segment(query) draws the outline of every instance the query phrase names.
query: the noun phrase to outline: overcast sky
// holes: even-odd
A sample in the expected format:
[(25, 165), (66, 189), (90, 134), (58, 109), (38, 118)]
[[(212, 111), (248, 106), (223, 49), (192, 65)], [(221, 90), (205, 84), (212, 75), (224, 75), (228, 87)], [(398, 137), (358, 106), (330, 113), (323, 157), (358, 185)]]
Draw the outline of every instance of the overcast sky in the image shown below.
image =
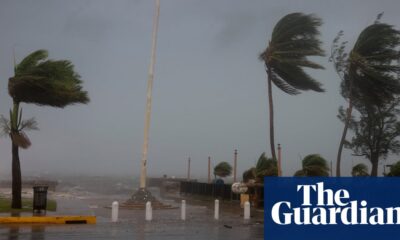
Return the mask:
[[(204, 0), (161, 0), (160, 19), (149, 148), (149, 174), (155, 176), (163, 174), (185, 176), (188, 156), (192, 158), (192, 177), (207, 177), (207, 157), (211, 156), (214, 164), (220, 161), (232, 161), (234, 149), (238, 149), (238, 174), (254, 165), (260, 154), (265, 151), (270, 157), (266, 85), (266, 75), (263, 65), (258, 59), (258, 54), (265, 48), (274, 25), (286, 14), (294, 12), (315, 13), (323, 19), (324, 24), (320, 30), (326, 51), (339, 30), (344, 30), (345, 38), (352, 43), (364, 27), (373, 23), (378, 13), (385, 11), (382, 21), (395, 25), (399, 23), (400, 1), (332, 0), (328, 1)], [(24, 1), (0, 0), (0, 113), (7, 115), (12, 102), (7, 92), (7, 79), (13, 75), (13, 48), (18, 62), (35, 49), (48, 49), (51, 58), (71, 60), (84, 81), (84, 87), (89, 93), (91, 101), (88, 105), (78, 105), (60, 109), (22, 104), (25, 118), (36, 117), (41, 131), (27, 133), (33, 143), (30, 149), (20, 151), (23, 174), (32, 173), (129, 174), (136, 178), (139, 173), (143, 135), (147, 73), (150, 56), (151, 32), (154, 4), (153, 0), (38, 0)], [(338, 107), (345, 103), (339, 93), (339, 80), (327, 58), (315, 58), (327, 69), (309, 72), (324, 85), (327, 93), (306, 92), (297, 96), (289, 96), (274, 88), (275, 120), (275, 140), (283, 146), (283, 175), (291, 175), (302, 166), (300, 158), (312, 153), (319, 153), (329, 161), (335, 162), (338, 145), (343, 125), (336, 117)], [(11, 144), (9, 138), (1, 138), (0, 143), (0, 174), (9, 174), (11, 166)], [(368, 161), (352, 157), (349, 151), (343, 153), (343, 173), (349, 175), (353, 163)]]

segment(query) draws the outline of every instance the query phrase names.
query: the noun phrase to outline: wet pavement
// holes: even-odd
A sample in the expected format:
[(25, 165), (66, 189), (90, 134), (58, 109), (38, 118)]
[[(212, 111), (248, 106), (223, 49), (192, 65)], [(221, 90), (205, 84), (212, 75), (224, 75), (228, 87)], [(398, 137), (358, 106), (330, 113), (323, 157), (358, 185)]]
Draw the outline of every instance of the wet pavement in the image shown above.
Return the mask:
[[(220, 220), (213, 220), (213, 209), (208, 206), (196, 205), (187, 204), (187, 217), (186, 221), (180, 220), (180, 209), (157, 210), (153, 210), (153, 219), (150, 223), (145, 221), (144, 210), (133, 210), (119, 209), (119, 222), (115, 223), (110, 223), (111, 210), (104, 206), (110, 206), (115, 196), (112, 197), (97, 197), (81, 199), (77, 198), (69, 199), (57, 199), (58, 209), (56, 213), (48, 213), (48, 215), (76, 214), (83, 215), (93, 215), (97, 216), (97, 224), (91, 225), (43, 225), (39, 224), (27, 225), (0, 225), (0, 240), (6, 239), (21, 240), (52, 240), (69, 239), (73, 240), (82, 239), (133, 239), (141, 240), (164, 239), (168, 240), (193, 239), (205, 240), (218, 239), (236, 239), (241, 240), (249, 239), (253, 240), (263, 239), (263, 224), (256, 219), (245, 222), (239, 211), (224, 211), (224, 207), (221, 203)], [(168, 201), (169, 204), (179, 205), (173, 201)]]

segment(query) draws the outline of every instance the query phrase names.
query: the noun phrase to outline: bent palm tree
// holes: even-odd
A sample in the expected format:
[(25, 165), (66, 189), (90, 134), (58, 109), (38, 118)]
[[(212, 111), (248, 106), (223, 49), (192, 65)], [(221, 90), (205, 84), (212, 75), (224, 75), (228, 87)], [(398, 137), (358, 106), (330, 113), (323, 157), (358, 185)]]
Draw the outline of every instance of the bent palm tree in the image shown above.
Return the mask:
[[(306, 15), (302, 13), (293, 13), (287, 15), (280, 20), (273, 29), (272, 36), (267, 48), (260, 54), (259, 58), (264, 62), (266, 71), (268, 76), (269, 116), (270, 120), (270, 141), (272, 158), (276, 160), (274, 137), (274, 117), (272, 93), (272, 83), (287, 94), (292, 95), (298, 94), (302, 91), (311, 90), (318, 92), (324, 92), (320, 84), (302, 69), (304, 67), (323, 70), (323, 66), (320, 65), (307, 59), (310, 56), (324, 56), (324, 52), (321, 48), (321, 42), (318, 38), (319, 34), (318, 28), (322, 23), (321, 19), (313, 15)], [(281, 172), (279, 168), (277, 172)]]
[[(21, 208), (21, 171), (19, 155), (19, 147), (28, 147), (29, 139), (21, 132), (23, 124), (22, 120), (22, 111), (20, 111), (20, 103), (29, 103), (41, 106), (48, 106), (62, 108), (68, 105), (79, 103), (87, 104), (89, 100), (87, 92), (82, 90), (82, 82), (79, 75), (74, 71), (74, 67), (71, 62), (64, 60), (53, 60), (47, 59), (48, 55), (47, 50), (38, 50), (25, 57), (20, 63), (15, 66), (14, 72), (14, 76), (9, 79), (8, 86), (8, 90), (9, 94), (13, 100), (13, 108), (10, 112), (9, 130), (12, 143), (12, 208)], [(31, 123), (27, 127), (35, 129), (36, 125)]]
[(338, 43), (343, 34), (341, 31), (333, 42), (330, 60), (334, 63), (335, 68), (341, 79), (341, 93), (348, 101), (345, 123), (341, 139), (339, 145), (336, 167), (336, 176), (340, 176), (341, 156), (351, 117), (353, 106), (356, 101), (359, 104), (370, 104), (379, 105), (388, 100), (393, 99), (394, 95), (400, 94), (400, 84), (396, 74), (400, 72), (400, 67), (394, 63), (399, 59), (399, 53), (397, 49), (400, 45), (400, 32), (391, 25), (378, 22), (382, 15), (378, 15), (377, 21), (373, 24), (365, 28), (360, 34), (350, 54), (345, 53), (345, 46), (347, 42)]
[(265, 155), (265, 153), (262, 153), (258, 160), (255, 168), (256, 170), (256, 180), (258, 180), (260, 182), (264, 182), (264, 177), (267, 176), (278, 176), (278, 170), (277, 161), (274, 159), (270, 158), (268, 159)]

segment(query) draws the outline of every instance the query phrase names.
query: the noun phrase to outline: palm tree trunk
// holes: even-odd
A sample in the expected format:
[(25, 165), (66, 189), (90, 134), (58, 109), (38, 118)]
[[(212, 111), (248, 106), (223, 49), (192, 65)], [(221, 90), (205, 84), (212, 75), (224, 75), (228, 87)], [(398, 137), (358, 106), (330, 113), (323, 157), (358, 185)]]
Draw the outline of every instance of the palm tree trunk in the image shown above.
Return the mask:
[[(273, 159), (276, 160), (277, 160), (275, 151), (274, 132), (274, 112), (273, 107), (272, 88), (272, 80), (271, 75), (272, 73), (269, 67), (267, 71), (268, 73), (268, 88), (269, 106), (269, 111), (270, 129), (270, 140), (271, 154)], [(278, 169), (278, 173), (282, 172), (280, 171), (282, 170)]]
[(353, 107), (352, 100), (350, 97), (349, 101), (349, 105), (347, 109), (346, 114), (345, 124), (342, 135), (339, 145), (338, 153), (337, 157), (336, 168), (336, 176), (339, 177), (341, 176), (341, 156), (342, 152), (348, 129), (351, 117), (352, 109)]
[(17, 144), (15, 144), (12, 138), (13, 136), (11, 135), (18, 133), (18, 125), (19, 103), (14, 102), (13, 105), (13, 109), (12, 113), (10, 117), (11, 127), (11, 133), (10, 135), (12, 143), (12, 202), (11, 207), (15, 209), (21, 209), (22, 207), (21, 194), (22, 186), (21, 188), (22, 183), (21, 176), (21, 171), (19, 155), (19, 148)]
[(11, 207), (14, 209), (22, 209), (21, 190), (22, 190), (21, 183), (21, 171), (19, 155), (19, 148), (17, 144), (12, 143), (12, 203)]

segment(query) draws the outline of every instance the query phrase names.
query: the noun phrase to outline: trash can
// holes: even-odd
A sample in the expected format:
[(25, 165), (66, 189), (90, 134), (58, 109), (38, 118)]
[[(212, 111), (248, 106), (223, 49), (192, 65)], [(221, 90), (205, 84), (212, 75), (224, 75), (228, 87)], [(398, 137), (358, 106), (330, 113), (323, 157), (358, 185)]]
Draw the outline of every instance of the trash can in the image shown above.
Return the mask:
[(36, 213), (40, 214), (42, 213), (46, 213), (47, 203), (47, 194), (48, 186), (34, 186), (33, 189), (33, 211), (34, 215)]

